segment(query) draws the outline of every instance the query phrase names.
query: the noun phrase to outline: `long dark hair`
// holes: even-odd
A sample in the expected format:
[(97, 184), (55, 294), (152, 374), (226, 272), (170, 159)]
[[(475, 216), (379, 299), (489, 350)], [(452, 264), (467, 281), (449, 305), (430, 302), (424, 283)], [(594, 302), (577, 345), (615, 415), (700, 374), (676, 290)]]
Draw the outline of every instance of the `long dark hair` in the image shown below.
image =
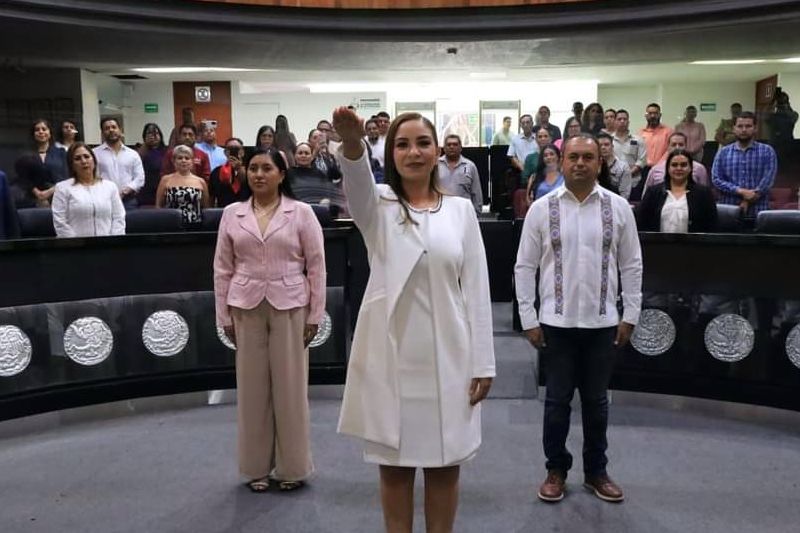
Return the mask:
[(295, 146), (290, 129), (289, 130), (288, 119), (283, 115), (277, 115), (275, 122), (274, 144), (280, 149), (287, 153), (294, 153)]
[(283, 154), (277, 149), (272, 146), (266, 149), (257, 148), (247, 160), (246, 169), (254, 157), (261, 155), (265, 155), (269, 157), (277, 168), (284, 174), (284, 178), (278, 186), (278, 193), (293, 199), (297, 199), (291, 188), (290, 180), (286, 176), (288, 169), (288, 164)]
[[(65, 119), (60, 122), (60, 127), (58, 133), (58, 137), (59, 141), (63, 144), (64, 140), (63, 131), (63, 127), (65, 123), (72, 124), (77, 131), (78, 129), (78, 122), (74, 120)], [(78, 142), (83, 140), (80, 131), (76, 132), (74, 142)], [(52, 131), (51, 134), (52, 137)]]
[(257, 133), (254, 145), (256, 149), (260, 149), (261, 145), (260, 142), (260, 138), (263, 133), (267, 131), (271, 132), (273, 136), (273, 145), (277, 144), (276, 143), (275, 134), (275, 130), (272, 126), (266, 125), (262, 125), (259, 129)]
[(548, 144), (541, 149), (539, 155), (536, 169), (534, 175), (534, 179), (531, 190), (535, 200), (536, 197), (536, 191), (539, 185), (545, 180), (547, 172), (546, 169), (546, 165), (544, 161), (544, 153), (548, 150), (554, 151), (559, 161), (561, 157), (561, 151), (553, 144)]
[[(563, 139), (562, 143), (566, 141), (569, 137), (568, 136), (568, 130), (570, 125), (574, 122), (575, 122), (580, 126), (582, 127), (581, 122), (581, 121), (574, 116), (570, 116), (567, 120), (564, 127), (562, 135), (564, 140)], [(562, 146), (563, 148), (563, 143)]]
[[(603, 117), (604, 113), (602, 105), (596, 102), (592, 102), (585, 109), (582, 116), (582, 127), (583, 131), (594, 134), (596, 134), (600, 132), (604, 126)], [(596, 122), (591, 123), (590, 111), (594, 108), (599, 109), (598, 117)]]
[(164, 139), (163, 133), (160, 128), (156, 123), (146, 123), (143, 128), (142, 133), (142, 141), (144, 142), (146, 134), (149, 129), (154, 128), (158, 132), (160, 139), (159, 148), (164, 148), (166, 147)]
[(30, 139), (32, 143), (34, 149), (38, 148), (35, 138), (35, 134), (36, 126), (40, 124), (44, 124), (48, 129), (50, 133), (50, 139), (48, 142), (48, 148), (54, 145), (53, 130), (49, 121), (43, 118), (35, 119), (30, 128)]
[(671, 160), (677, 156), (683, 156), (688, 159), (689, 167), (689, 173), (687, 177), (687, 189), (693, 188), (695, 184), (693, 177), (693, 159), (690, 153), (682, 149), (674, 149), (668, 155), (665, 164), (664, 178), (665, 188), (667, 189), (671, 189), (671, 177), (669, 172)]
[(599, 185), (615, 194), (619, 195), (619, 189), (615, 186), (611, 180), (610, 174), (610, 170), (607, 163), (604, 158), (601, 157), (601, 170), (597, 180)]
[[(421, 121), (430, 132), (437, 149), (439, 145), (435, 126), (426, 118), (417, 112), (408, 112), (398, 115), (390, 126), (386, 136), (384, 151), (384, 182), (389, 185), (397, 197), (403, 211), (403, 224), (407, 223), (418, 224), (411, 216), (408, 204), (408, 197), (403, 185), (402, 178), (396, 167), (393, 154), (397, 133), (400, 126), (405, 122), (417, 120)], [(439, 184), (438, 165), (434, 165), (431, 171), (429, 182), (429, 190), (440, 195), (444, 194)]]

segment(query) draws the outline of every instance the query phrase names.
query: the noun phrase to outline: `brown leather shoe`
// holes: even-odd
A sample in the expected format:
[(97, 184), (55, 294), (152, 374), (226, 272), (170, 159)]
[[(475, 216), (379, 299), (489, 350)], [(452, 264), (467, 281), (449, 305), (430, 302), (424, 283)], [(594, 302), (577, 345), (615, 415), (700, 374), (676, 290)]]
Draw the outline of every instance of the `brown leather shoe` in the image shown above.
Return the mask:
[(589, 490), (594, 492), (596, 496), (604, 501), (617, 503), (624, 501), (624, 495), (622, 490), (607, 474), (595, 476), (586, 476), (584, 482), (584, 487)]
[(546, 478), (540, 487), (538, 493), (538, 497), (543, 501), (552, 503), (557, 502), (563, 499), (565, 494), (565, 485), (566, 477), (565, 473), (559, 470), (549, 470)]

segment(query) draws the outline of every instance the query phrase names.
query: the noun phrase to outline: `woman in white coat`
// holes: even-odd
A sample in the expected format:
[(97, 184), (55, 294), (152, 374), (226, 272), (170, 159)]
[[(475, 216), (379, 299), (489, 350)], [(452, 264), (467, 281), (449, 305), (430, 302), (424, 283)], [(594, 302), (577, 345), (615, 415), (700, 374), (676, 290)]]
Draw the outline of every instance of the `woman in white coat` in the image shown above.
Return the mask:
[(469, 200), (441, 193), (436, 172), (439, 151), (434, 125), (417, 113), (399, 115), (386, 134), (385, 163), (386, 184), (375, 185), (363, 140), (363, 120), (346, 107), (334, 111), (334, 127), (343, 139), (339, 159), (351, 213), (365, 240), (371, 270), (353, 341), (338, 431), (363, 439), (365, 461), (380, 464), (381, 493), (386, 529), (390, 532), (412, 532), (413, 490), (416, 467), (425, 469), (425, 511), (427, 532), (452, 532), (458, 498), (459, 465), (473, 457), (481, 443), (480, 402), (487, 395), (495, 372), (489, 287), (485, 253), (475, 211)]

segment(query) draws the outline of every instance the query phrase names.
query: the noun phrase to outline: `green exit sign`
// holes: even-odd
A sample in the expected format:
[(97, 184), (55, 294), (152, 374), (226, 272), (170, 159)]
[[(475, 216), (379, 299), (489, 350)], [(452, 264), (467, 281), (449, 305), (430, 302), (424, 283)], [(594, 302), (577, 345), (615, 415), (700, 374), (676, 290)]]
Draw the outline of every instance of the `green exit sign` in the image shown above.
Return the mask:
[(144, 106), (144, 112), (147, 113), (158, 113), (159, 109), (159, 107), (157, 103), (145, 103)]
[(700, 111), (705, 112), (715, 112), (716, 110), (716, 103), (701, 103), (700, 106)]

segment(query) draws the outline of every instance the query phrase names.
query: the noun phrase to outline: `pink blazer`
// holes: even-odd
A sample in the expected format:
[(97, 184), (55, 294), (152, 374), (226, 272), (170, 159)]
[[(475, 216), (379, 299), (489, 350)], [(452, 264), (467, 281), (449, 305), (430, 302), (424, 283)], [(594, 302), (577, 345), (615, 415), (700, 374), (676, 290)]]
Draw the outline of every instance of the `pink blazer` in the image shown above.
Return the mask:
[(265, 298), (274, 307), (281, 310), (309, 306), (307, 324), (320, 324), (325, 306), (326, 275), (323, 232), (310, 205), (283, 196), (280, 206), (262, 237), (250, 201), (234, 203), (225, 208), (220, 223), (214, 261), (214, 282), (217, 325), (223, 326), (232, 325), (229, 306), (247, 309), (255, 309)]

